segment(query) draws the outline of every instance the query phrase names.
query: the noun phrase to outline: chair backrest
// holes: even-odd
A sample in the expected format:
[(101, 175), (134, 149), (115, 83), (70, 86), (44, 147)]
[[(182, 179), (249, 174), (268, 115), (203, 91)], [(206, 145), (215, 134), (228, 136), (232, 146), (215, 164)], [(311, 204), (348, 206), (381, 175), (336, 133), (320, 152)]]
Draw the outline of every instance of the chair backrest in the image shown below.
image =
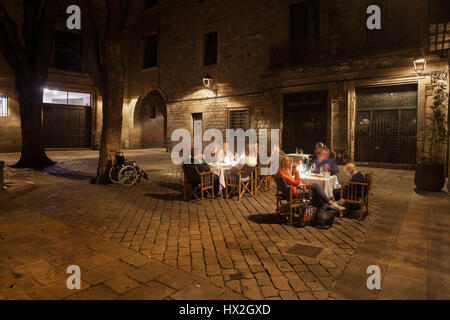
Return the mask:
[(278, 177), (274, 176), (275, 181), (277, 185), (278, 192), (287, 197), (291, 196), (290, 195), (290, 190), (284, 178), (282, 177)]
[(368, 189), (367, 193), (369, 194), (371, 192), (373, 179), (374, 174), (375, 173), (371, 172), (365, 175), (365, 181), (368, 185)]
[(118, 152), (116, 155), (116, 164), (117, 166), (121, 166), (125, 165), (125, 161), (126, 162), (124, 154), (122, 152)]
[(185, 177), (185, 179), (189, 182), (193, 184), (199, 184), (201, 181), (200, 177), (196, 168), (194, 165), (187, 165), (183, 164), (183, 170)]
[(241, 177), (243, 178), (247, 178), (251, 176), (253, 171), (255, 167), (250, 166), (246, 164), (245, 164), (241, 170), (240, 169), (241, 173)]

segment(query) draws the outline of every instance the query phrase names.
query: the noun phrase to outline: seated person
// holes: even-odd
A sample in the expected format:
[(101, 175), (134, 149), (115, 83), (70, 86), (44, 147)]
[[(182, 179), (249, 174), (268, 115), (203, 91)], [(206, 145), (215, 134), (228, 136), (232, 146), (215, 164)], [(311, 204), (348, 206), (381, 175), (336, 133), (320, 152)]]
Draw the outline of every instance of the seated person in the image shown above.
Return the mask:
[[(366, 182), (364, 177), (361, 173), (357, 171), (356, 167), (353, 163), (349, 163), (345, 165), (344, 170), (347, 176), (351, 177), (350, 183), (351, 182), (362, 183)], [(334, 190), (333, 195), (335, 200), (337, 201), (341, 199), (341, 189), (339, 186), (338, 188)], [(361, 198), (362, 190), (362, 186), (357, 186), (357, 195), (358, 199)], [(348, 185), (346, 185), (343, 190), (343, 194), (344, 198), (347, 198), (348, 194)]]
[(311, 162), (313, 162), (317, 160), (321, 154), (323, 149), (324, 147), (325, 149), (325, 144), (321, 142), (318, 142), (315, 147), (314, 155), (311, 160)]
[(278, 153), (280, 157), (284, 157), (285, 155), (285, 154), (281, 149), (278, 143), (275, 143), (273, 146), (271, 153), (272, 155), (276, 153)]
[(325, 171), (329, 171), (331, 175), (336, 175), (334, 174), (339, 173), (339, 169), (336, 162), (331, 158), (330, 157), (330, 149), (326, 147), (324, 147), (321, 152), (318, 156), (316, 160), (313, 160), (312, 164), (315, 164), (316, 170), (315, 168), (315, 173), (320, 173), (321, 167)]
[(258, 160), (256, 156), (250, 154), (250, 149), (248, 145), (245, 148), (245, 153), (242, 155), (238, 157), (238, 163), (229, 171), (232, 173), (236, 173), (241, 172), (242, 181), (246, 182), (246, 181), (250, 180), (252, 172), (257, 165), (258, 164)]
[[(210, 166), (204, 162), (204, 155), (200, 153), (196, 154), (194, 148), (192, 148), (191, 151), (191, 162), (188, 164), (184, 164), (185, 167), (190, 168), (197, 168), (197, 170), (201, 173), (206, 172), (210, 172), (211, 170)], [(214, 193), (216, 197), (218, 197), (220, 189), (220, 183), (219, 178), (215, 173), (214, 175)], [(195, 160), (199, 160), (200, 158), (202, 162), (197, 164)], [(200, 181), (191, 181), (194, 183), (200, 184)]]
[[(289, 157), (284, 157), (281, 161), (280, 169), (274, 178), (284, 178), (287, 184), (293, 186), (293, 194), (298, 197), (299, 193), (298, 188), (303, 188), (300, 184), (300, 176), (298, 170), (296, 169), (297, 165), (296, 163), (293, 163), (293, 159)], [(345, 208), (340, 206), (334, 202), (329, 199), (328, 197), (317, 183), (313, 183), (312, 186), (312, 199), (313, 205), (317, 207), (321, 207), (325, 204), (328, 204), (329, 207), (336, 210), (341, 211), (345, 210)], [(294, 167), (294, 179), (292, 176), (292, 167)]]
[(218, 151), (216, 157), (216, 161), (219, 163), (230, 163), (234, 160), (234, 156), (232, 152), (229, 149), (229, 147), (227, 143), (225, 141), (223, 144), (223, 148)]

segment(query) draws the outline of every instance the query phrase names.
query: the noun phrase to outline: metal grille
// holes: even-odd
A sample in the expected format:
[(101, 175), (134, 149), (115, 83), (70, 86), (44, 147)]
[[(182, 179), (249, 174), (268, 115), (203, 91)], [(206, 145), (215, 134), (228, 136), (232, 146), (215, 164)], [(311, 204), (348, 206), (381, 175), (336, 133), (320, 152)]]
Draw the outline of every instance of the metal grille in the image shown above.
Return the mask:
[(0, 117), (7, 117), (8, 115), (8, 101), (7, 97), (0, 97)]
[(231, 129), (240, 129), (247, 130), (249, 127), (249, 109), (247, 108), (234, 108), (228, 110), (228, 128)]
[(358, 112), (357, 118), (359, 121), (356, 126), (355, 149), (355, 160), (359, 161), (370, 162), (407, 163), (413, 164), (416, 160), (416, 110), (402, 110), (370, 111)]
[(435, 51), (440, 51), (444, 52), (446, 50), (450, 49), (450, 23), (446, 23), (434, 24), (430, 25), (430, 30), (429, 28), (430, 36), (430, 51), (434, 52)]

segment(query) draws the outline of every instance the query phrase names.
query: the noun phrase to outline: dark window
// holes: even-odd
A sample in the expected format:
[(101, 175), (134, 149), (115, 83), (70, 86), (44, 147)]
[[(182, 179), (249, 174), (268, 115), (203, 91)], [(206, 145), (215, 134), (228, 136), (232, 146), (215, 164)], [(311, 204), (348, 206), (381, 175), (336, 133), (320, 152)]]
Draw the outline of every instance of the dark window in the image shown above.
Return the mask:
[(318, 40), (320, 36), (320, 1), (316, 0), (310, 0), (295, 4), (291, 6), (290, 14), (291, 36), (291, 40), (300, 40), (311, 39)]
[(156, 0), (146, 0), (145, 10), (146, 8), (146, 10), (154, 7), (158, 5), (158, 1)]
[(82, 65), (81, 42), (81, 35), (79, 34), (57, 30), (55, 32), (55, 67), (59, 69), (74, 71), (82, 71)]
[(204, 61), (204, 65), (213, 65), (217, 63), (217, 32), (213, 32), (211, 33), (207, 33), (205, 36), (205, 46)]
[(8, 115), (8, 98), (6, 97), (0, 96), (0, 117), (7, 117)]
[(202, 113), (193, 113), (192, 115), (194, 127), (194, 131), (196, 125), (200, 127), (199, 128), (203, 129), (203, 118)]
[(229, 109), (228, 110), (228, 128), (236, 130), (239, 129), (247, 130), (249, 127), (249, 109), (247, 108), (231, 108)]
[(145, 38), (144, 63), (143, 68), (145, 69), (157, 66), (158, 62), (158, 38), (156, 34)]
[(151, 119), (155, 119), (156, 117), (156, 108), (153, 106), (149, 106), (149, 118)]

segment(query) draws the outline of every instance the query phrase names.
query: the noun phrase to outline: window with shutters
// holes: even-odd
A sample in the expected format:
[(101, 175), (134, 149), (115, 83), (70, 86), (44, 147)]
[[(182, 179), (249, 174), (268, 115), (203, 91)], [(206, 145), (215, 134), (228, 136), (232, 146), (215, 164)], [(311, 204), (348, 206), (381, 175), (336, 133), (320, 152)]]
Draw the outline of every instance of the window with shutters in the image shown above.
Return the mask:
[(309, 0), (299, 3), (295, 4), (291, 6), (290, 15), (290, 23), (291, 31), (290, 33), (292, 41), (303, 41), (306, 47), (310, 41), (318, 41), (320, 36), (320, 1), (316, 0)]
[(205, 44), (204, 61), (204, 65), (212, 65), (217, 64), (217, 52), (218, 54), (217, 45), (218, 42), (217, 37), (217, 32), (211, 32), (213, 33), (209, 33), (205, 34)]
[(145, 9), (146, 10), (150, 9), (154, 7), (158, 6), (158, 1), (156, 0), (146, 0)]
[(144, 49), (144, 59), (143, 68), (145, 69), (154, 67), (158, 65), (158, 35), (156, 34), (145, 38)]
[(7, 117), (8, 115), (8, 98), (3, 96), (0, 96), (0, 117)]

